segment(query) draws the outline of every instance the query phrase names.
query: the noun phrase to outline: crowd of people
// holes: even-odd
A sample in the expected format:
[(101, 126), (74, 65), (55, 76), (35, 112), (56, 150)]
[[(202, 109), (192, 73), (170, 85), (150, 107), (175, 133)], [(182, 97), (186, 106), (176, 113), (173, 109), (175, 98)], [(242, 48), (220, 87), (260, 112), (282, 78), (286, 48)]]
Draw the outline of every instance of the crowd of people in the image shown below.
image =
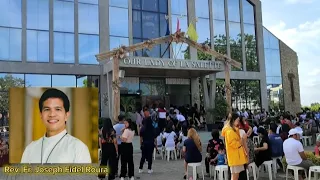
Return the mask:
[(9, 150), (8, 133), (9, 117), (9, 113), (5, 111), (0, 113), (0, 167), (1, 167), (9, 163)]
[[(206, 168), (206, 172), (209, 176), (210, 166), (228, 165), (232, 180), (247, 179), (247, 175), (246, 170), (249, 164), (253, 164), (259, 168), (266, 161), (277, 159), (277, 163), (282, 170), (283, 166), (281, 160), (284, 156), (287, 164), (304, 168), (307, 170), (313, 165), (311, 161), (307, 160), (301, 140), (302, 136), (311, 136), (316, 145), (314, 154), (319, 155), (320, 149), (320, 136), (316, 137), (319, 125), (320, 113), (315, 113), (306, 111), (292, 116), (289, 112), (277, 113), (269, 113), (264, 111), (252, 113), (246, 109), (239, 112), (236, 108), (233, 113), (229, 114), (224, 120), (224, 126), (221, 131), (218, 129), (213, 129), (212, 136), (208, 143), (204, 160)], [(205, 125), (204, 112), (203, 108), (199, 112), (196, 104), (190, 108), (177, 108), (173, 106), (167, 111), (161, 103), (159, 106), (150, 108), (146, 106), (136, 112), (135, 122), (128, 118), (122, 115), (118, 115), (118, 124), (112, 125), (111, 119), (105, 119), (103, 126), (99, 131), (99, 146), (102, 150), (101, 166), (105, 166), (109, 165), (110, 170), (108, 176), (109, 179), (114, 179), (118, 176), (121, 180), (127, 177), (132, 180), (134, 179), (134, 172), (133, 149), (132, 141), (136, 133), (140, 136), (140, 141), (141, 157), (139, 165), (139, 173), (143, 173), (143, 165), (147, 162), (147, 172), (151, 174), (153, 171), (152, 167), (154, 150), (159, 154), (163, 153), (163, 149), (172, 149), (180, 153), (184, 160), (184, 170), (185, 168), (184, 180), (187, 176), (187, 164), (202, 162), (203, 149), (198, 131), (200, 127)], [(99, 174), (99, 178), (104, 178), (106, 174)], [(120, 171), (118, 169), (119, 160), (121, 162)], [(306, 178), (301, 174), (299, 178), (301, 179)], [(258, 142), (253, 140), (258, 138)]]

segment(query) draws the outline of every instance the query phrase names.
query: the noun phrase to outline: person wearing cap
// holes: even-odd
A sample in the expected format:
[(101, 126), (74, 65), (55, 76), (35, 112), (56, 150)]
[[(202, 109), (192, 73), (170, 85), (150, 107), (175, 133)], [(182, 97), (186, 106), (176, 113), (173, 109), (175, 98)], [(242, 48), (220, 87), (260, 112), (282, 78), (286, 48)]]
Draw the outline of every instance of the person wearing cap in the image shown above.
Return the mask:
[[(298, 129), (291, 129), (288, 134), (288, 139), (284, 141), (283, 145), (283, 149), (285, 156), (287, 164), (289, 165), (301, 167), (307, 170), (308, 173), (310, 166), (313, 166), (313, 163), (309, 160), (307, 160), (307, 158), (304, 152), (304, 150), (301, 142), (300, 141), (300, 137), (302, 133), (303, 132), (296, 130)], [(304, 174), (299, 175), (299, 177), (300, 180), (305, 179)]]

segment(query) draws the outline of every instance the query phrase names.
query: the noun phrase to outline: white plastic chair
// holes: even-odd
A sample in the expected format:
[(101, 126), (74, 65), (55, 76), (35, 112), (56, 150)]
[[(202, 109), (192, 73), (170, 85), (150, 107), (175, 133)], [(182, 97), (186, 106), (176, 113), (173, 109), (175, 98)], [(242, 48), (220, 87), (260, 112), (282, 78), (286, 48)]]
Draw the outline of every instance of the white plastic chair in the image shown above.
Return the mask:
[(214, 180), (216, 180), (216, 176), (218, 176), (218, 180), (226, 180), (230, 179), (228, 177), (228, 166), (226, 165), (217, 165), (219, 166), (215, 166), (215, 171)]
[[(160, 153), (162, 160), (164, 159), (163, 154), (163, 147), (158, 147), (158, 150)], [(156, 158), (156, 148), (154, 148), (153, 157), (154, 161)]]
[(311, 174), (313, 171), (314, 175), (314, 180), (318, 180), (318, 175), (320, 172), (320, 166), (311, 166), (309, 169), (309, 178), (307, 179), (311, 180)]
[(272, 164), (274, 176), (276, 179), (277, 169), (278, 169), (277, 166), (277, 159), (279, 159), (282, 164), (282, 157), (275, 157), (273, 158), (272, 159), (273, 164), (272, 162)]
[[(269, 180), (272, 180), (273, 176), (272, 171), (272, 167), (273, 161), (271, 160), (269, 161), (264, 161), (262, 165), (264, 165), (268, 172), (269, 178)], [(260, 168), (263, 166), (260, 166), (259, 170), (260, 172)], [(259, 178), (259, 175), (258, 176)]]
[(202, 179), (204, 180), (204, 173), (203, 168), (201, 162), (197, 163), (188, 163), (187, 172), (186, 179), (188, 179), (188, 172), (189, 166), (193, 168), (193, 180), (196, 180), (197, 178), (197, 167), (201, 166), (202, 175)]
[(253, 173), (253, 176), (254, 180), (257, 180), (257, 169), (258, 169), (255, 163), (255, 162), (251, 163), (248, 165), (247, 176), (249, 180), (249, 173), (251, 169)]
[(209, 172), (210, 178), (213, 177), (215, 177), (215, 166), (210, 164), (209, 162)]
[(295, 180), (299, 180), (298, 170), (299, 172), (299, 170), (303, 170), (305, 174), (305, 176), (307, 176), (307, 172), (306, 169), (305, 169), (301, 167), (288, 165), (286, 169), (286, 180), (288, 180), (288, 170), (293, 170), (294, 172), (294, 178)]
[(171, 152), (174, 153), (175, 159), (176, 161), (177, 159), (177, 153), (175, 147), (165, 147), (165, 157), (167, 157), (167, 161), (170, 161)]

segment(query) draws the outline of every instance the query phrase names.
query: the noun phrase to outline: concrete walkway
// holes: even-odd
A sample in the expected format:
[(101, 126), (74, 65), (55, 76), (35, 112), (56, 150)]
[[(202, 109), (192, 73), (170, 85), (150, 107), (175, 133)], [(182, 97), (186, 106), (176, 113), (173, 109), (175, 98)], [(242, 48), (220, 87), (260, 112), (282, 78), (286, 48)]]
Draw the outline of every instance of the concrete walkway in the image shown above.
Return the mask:
[[(184, 161), (181, 159), (168, 161), (162, 160), (159, 156), (153, 163), (153, 167), (154, 173), (150, 174), (147, 173), (147, 164), (144, 165), (144, 173), (140, 174), (138, 172), (138, 168), (141, 156), (140, 152), (139, 141), (139, 137), (136, 136), (134, 139), (134, 151), (135, 151), (134, 155), (135, 173), (135, 179), (144, 180), (176, 180), (183, 179), (184, 172), (183, 163)], [(0, 180), (94, 180), (98, 179), (96, 175), (66, 175), (62, 176), (54, 175), (56, 176), (30, 175), (12, 175), (4, 174), (1, 168), (0, 176)], [(206, 144), (211, 137), (211, 134), (208, 132), (199, 132), (203, 144)], [(269, 180), (267, 174), (261, 171), (259, 180)], [(285, 174), (282, 172), (278, 172), (276, 180), (280, 180), (285, 178)], [(305, 151), (306, 150), (312, 151), (313, 147), (305, 147)], [(205, 180), (212, 179), (205, 176)], [(204, 153), (205, 151), (206, 145), (204, 145)], [(204, 161), (203, 164), (204, 171), (205, 173)], [(192, 170), (191, 169), (189, 174), (191, 175)], [(206, 155), (203, 153), (203, 157)]]

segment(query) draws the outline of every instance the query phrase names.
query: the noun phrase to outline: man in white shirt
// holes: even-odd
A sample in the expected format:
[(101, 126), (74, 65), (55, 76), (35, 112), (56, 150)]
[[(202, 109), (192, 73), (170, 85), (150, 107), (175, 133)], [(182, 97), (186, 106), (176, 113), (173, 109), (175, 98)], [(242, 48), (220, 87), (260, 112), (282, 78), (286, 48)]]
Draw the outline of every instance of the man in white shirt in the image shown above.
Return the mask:
[(89, 151), (87, 146), (83, 142), (76, 138), (68, 134), (66, 130), (66, 122), (70, 114), (69, 110), (70, 108), (70, 103), (68, 98), (66, 94), (59, 90), (55, 89), (47, 89), (42, 95), (39, 101), (40, 114), (42, 121), (46, 128), (46, 134), (41, 138), (37, 140), (30, 143), (26, 148), (22, 156), (21, 163), (87, 163), (91, 163), (91, 159)]
[[(286, 161), (288, 165), (298, 166), (303, 168), (307, 170), (308, 173), (310, 166), (313, 166), (313, 163), (311, 161), (307, 160), (307, 158), (304, 152), (304, 150), (301, 142), (300, 141), (300, 134), (303, 132), (301, 132), (296, 129), (291, 129), (289, 132), (289, 138), (283, 142), (283, 150), (285, 155)], [(305, 178), (304, 173), (300, 175), (299, 174), (299, 179), (301, 180)]]
[(116, 172), (116, 177), (118, 174), (118, 166), (120, 165), (118, 165), (120, 157), (121, 151), (122, 151), (122, 147), (121, 143), (122, 143), (121, 137), (122, 133), (122, 129), (125, 128), (124, 119), (125, 121), (125, 116), (121, 115), (119, 115), (118, 118), (118, 123), (113, 126), (113, 128), (116, 132), (117, 141), (118, 147), (118, 154), (115, 166), (115, 171), (113, 172)]

